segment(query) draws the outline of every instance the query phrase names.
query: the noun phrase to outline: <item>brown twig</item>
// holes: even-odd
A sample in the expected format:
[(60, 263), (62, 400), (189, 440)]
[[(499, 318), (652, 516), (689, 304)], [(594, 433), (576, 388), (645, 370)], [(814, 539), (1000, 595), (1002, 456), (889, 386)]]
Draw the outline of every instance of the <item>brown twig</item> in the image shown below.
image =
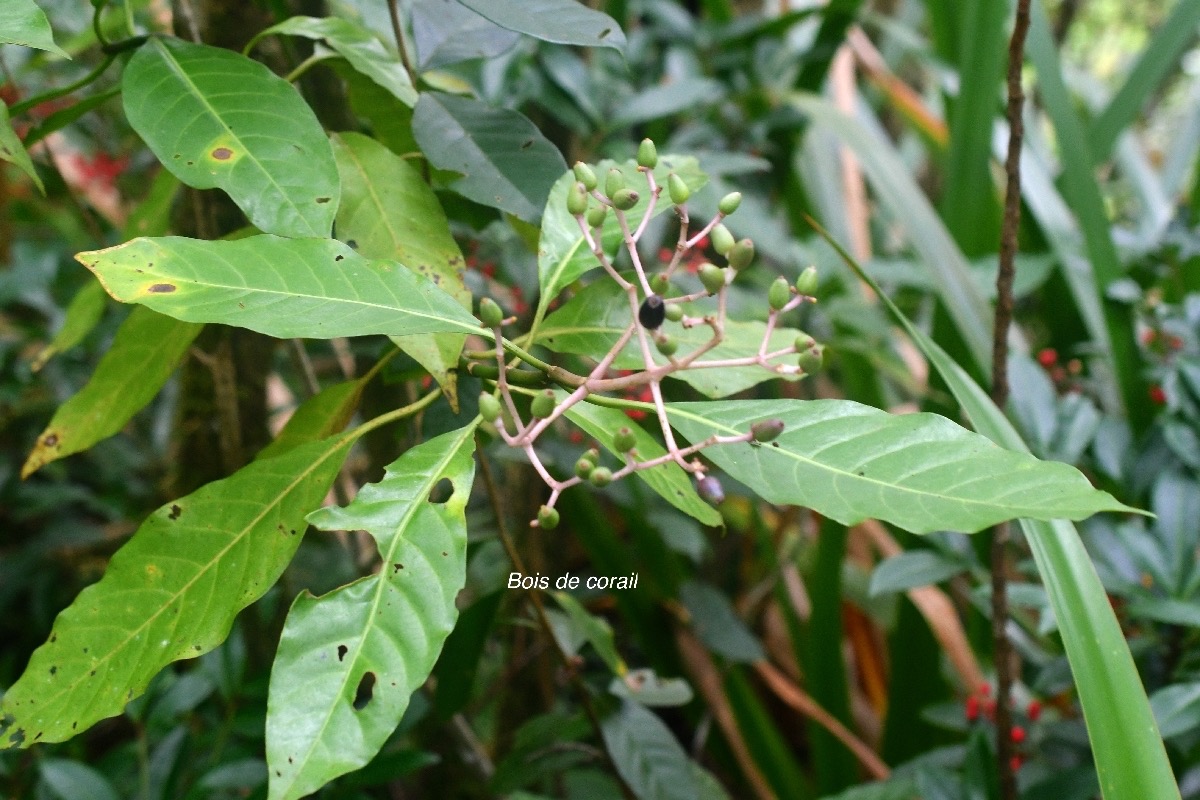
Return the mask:
[[(1030, 21), (1030, 0), (1018, 0), (1014, 29), (1009, 45), (1007, 79), (1008, 97), (1006, 113), (1010, 131), (1005, 165), (1006, 189), (997, 281), (997, 301), (993, 332), (992, 399), (1000, 410), (1006, 405), (1010, 391), (1007, 368), (1007, 338), (1013, 312), (1013, 287), (1021, 208), (1020, 181), (1020, 157), (1023, 135), (1023, 112), (1024, 95), (1021, 79), (1025, 41)], [(1006, 568), (1006, 547), (1009, 540), (1009, 524), (1005, 521), (995, 528), (990, 552), (992, 587), (992, 627), (994, 658), (997, 680), (996, 728), (997, 736), (997, 766), (1002, 800), (1016, 800), (1017, 793), (1013, 761), (1012, 723), (1010, 700), (1013, 681), (1010, 644), (1006, 632), (1008, 609)]]
[(388, 0), (389, 15), (401, 62), (409, 77), (411, 83), (415, 87), (417, 83), (417, 74), (409, 57), (399, 13), (398, 0)]

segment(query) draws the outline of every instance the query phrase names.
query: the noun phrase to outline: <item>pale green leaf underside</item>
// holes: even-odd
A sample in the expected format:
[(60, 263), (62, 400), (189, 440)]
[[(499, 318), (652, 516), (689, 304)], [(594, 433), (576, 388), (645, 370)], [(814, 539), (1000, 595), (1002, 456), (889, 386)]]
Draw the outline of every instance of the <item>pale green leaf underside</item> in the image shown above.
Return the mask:
[[(370, 762), (400, 721), (411, 695), (427, 678), (458, 616), (455, 599), (465, 582), (467, 540), (465, 510), (474, 475), (474, 423), (411, 449), (389, 467), (381, 482), (365, 486), (347, 508), (324, 508), (308, 516), (311, 523), (324, 530), (364, 529), (375, 538), (383, 562), (379, 572), (317, 598), (305, 593), (298, 596), (288, 616), (271, 676), (267, 725), (267, 755), (270, 768), (270, 799), (284, 800), (306, 796), (332, 779)], [(445, 477), (453, 486), (453, 494), (443, 503), (429, 502), (430, 491)]]
[(464, 5), (502, 28), (519, 32), (545, 41), (589, 47), (602, 46), (624, 51), (626, 40), (618, 22), (608, 15), (590, 8), (574, 0), (460, 0)]
[(218, 188), (225, 190), (258, 230), (283, 236), (322, 237), (330, 234), (341, 191), (331, 148), (318, 120), (293, 86), (256, 61), (227, 50), (170, 39), (153, 38), (132, 57), (122, 77), (124, 107), (130, 123), (166, 168), (188, 185), (199, 189)]
[(33, 181), (40, 191), (44, 193), (44, 186), (22, 142), (12, 127), (8, 112), (8, 106), (0, 100), (0, 159), (14, 164), (24, 172)]
[(87, 384), (59, 408), (41, 435), (22, 469), (22, 475), (27, 476), (47, 463), (84, 450), (121, 430), (134, 414), (151, 401), (174, 371), (203, 326), (170, 318), (143, 307), (136, 307), (120, 326), (111, 346), (100, 361)]
[(178, 237), (140, 238), (106, 250), (82, 252), (75, 257), (94, 272), (114, 299), (141, 304), (174, 318), (195, 322), (214, 322), (244, 327), (281, 338), (328, 338), (374, 334), (397, 335), (440, 332), (483, 332), (474, 317), (430, 281), (393, 262), (366, 259), (341, 242), (327, 239), (292, 239), (264, 235), (233, 241), (203, 241)]
[(66, 740), (102, 719), (119, 714), (130, 700), (142, 693), (153, 676), (172, 661), (199, 656), (225, 639), (237, 613), (268, 591), (290, 561), (307, 526), (303, 517), (322, 502), (355, 437), (350, 434), (301, 446), (280, 457), (254, 462), (226, 479), (214, 482), (153, 512), (112, 559), (101, 581), (86, 588), (56, 620), (49, 641), (34, 652), (25, 672), (0, 701), (0, 748)]
[[(619, 410), (583, 403), (574, 406), (566, 414), (571, 421), (578, 425), (611, 453), (613, 433), (624, 426), (629, 427), (636, 437), (639, 460), (650, 460), (665, 454), (666, 450), (657, 440)], [(635, 473), (640, 478), (671, 505), (709, 526), (723, 526), (723, 519), (717, 510), (700, 498), (690, 477), (676, 463), (671, 462), (649, 470), (641, 470)]]
[(0, 6), (0, 44), (15, 44), (45, 50), (70, 59), (69, 55), (54, 43), (52, 31), (45, 13), (31, 0), (5, 0)]
[(778, 417), (787, 425), (783, 434), (769, 445), (720, 445), (703, 451), (710, 461), (773, 503), (805, 506), (848, 526), (874, 517), (916, 533), (946, 530), (973, 532), (1013, 517), (1082, 519), (1100, 511), (1133, 511), (1104, 492), (1095, 490), (1077, 469), (1059, 462), (1042, 462), (1029, 455), (1006, 450), (940, 416), (929, 414), (892, 415), (854, 402), (837, 400), (798, 401), (757, 400), (730, 402), (677, 403), (668, 406), (672, 426), (694, 443), (715, 433), (726, 435), (745, 432), (756, 421)]
[(625, 700), (617, 712), (603, 720), (601, 730), (606, 747), (619, 774), (639, 798), (646, 800), (695, 800), (700, 794), (691, 762), (669, 728), (652, 712), (637, 703)]

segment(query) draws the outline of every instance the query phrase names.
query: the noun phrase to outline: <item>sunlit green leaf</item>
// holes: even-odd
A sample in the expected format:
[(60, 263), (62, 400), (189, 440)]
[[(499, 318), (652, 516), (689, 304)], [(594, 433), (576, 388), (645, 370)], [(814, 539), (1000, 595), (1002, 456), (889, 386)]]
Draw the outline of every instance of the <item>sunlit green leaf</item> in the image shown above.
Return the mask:
[(363, 391), (370, 375), (356, 380), (342, 382), (328, 387), (308, 398), (296, 408), (276, 437), (257, 455), (257, 459), (271, 458), (289, 451), (302, 444), (331, 436), (342, 431), (349, 422), (360, 402)]
[(578, 632), (595, 650), (612, 673), (617, 676), (623, 675), (629, 670), (617, 649), (612, 628), (607, 621), (590, 613), (571, 595), (562, 591), (555, 591), (553, 596)]
[(52, 31), (45, 13), (31, 0), (5, 0), (0, 6), (0, 44), (14, 44), (41, 49), (69, 58), (71, 57), (54, 43)]
[(44, 193), (44, 186), (22, 142), (12, 127), (9, 117), (7, 104), (0, 100), (0, 159), (14, 164), (24, 172), (33, 181), (40, 191)]

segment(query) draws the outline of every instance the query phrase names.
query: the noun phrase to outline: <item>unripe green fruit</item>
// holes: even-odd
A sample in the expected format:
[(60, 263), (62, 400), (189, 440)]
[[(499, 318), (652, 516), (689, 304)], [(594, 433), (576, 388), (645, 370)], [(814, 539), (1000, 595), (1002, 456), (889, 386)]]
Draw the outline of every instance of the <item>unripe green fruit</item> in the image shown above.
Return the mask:
[(637, 163), (642, 167), (648, 169), (653, 169), (657, 166), (658, 160), (658, 154), (654, 142), (646, 137), (640, 144), (637, 153)]
[(666, 294), (670, 286), (669, 279), (666, 274), (661, 272), (652, 276), (649, 281), (651, 289), (656, 293), (660, 295)]
[(815, 340), (807, 334), (801, 333), (796, 338), (793, 345), (797, 352), (802, 352), (810, 348), (815, 344)]
[(673, 172), (669, 174), (667, 183), (669, 195), (672, 203), (677, 206), (686, 203), (690, 196), (690, 190), (685, 181)]
[(497, 303), (489, 297), (484, 297), (479, 304), (479, 317), (484, 326), (488, 328), (495, 328), (500, 326), (503, 321), (503, 312)]
[(602, 488), (611, 483), (613, 478), (611, 470), (605, 467), (598, 467), (590, 473), (589, 479), (590, 483), (598, 488)]
[(553, 412), (556, 406), (556, 399), (553, 390), (545, 390), (544, 392), (536, 396), (531, 403), (530, 412), (533, 417), (540, 418), (545, 418), (550, 416)]
[(494, 422), (499, 418), (502, 412), (502, 407), (500, 402), (494, 395), (485, 392), (480, 395), (479, 402), (479, 412), (482, 418), (489, 423)]
[(742, 198), (741, 192), (732, 192), (722, 197), (718, 204), (718, 209), (722, 214), (727, 216), (732, 214), (739, 208)]
[(673, 303), (668, 303), (665, 307), (665, 316), (667, 320), (674, 322), (679, 322), (682, 318), (684, 314), (684, 310), (679, 304)]
[(595, 448), (589, 448), (580, 458), (590, 461), (593, 467), (598, 464), (600, 456), (599, 451)]
[(768, 301), (771, 308), (776, 311), (781, 310), (788, 302), (791, 298), (791, 291), (788, 281), (781, 276), (776, 278), (770, 287), (768, 294)]
[(583, 184), (584, 188), (589, 192), (594, 190), (598, 184), (597, 176), (592, 168), (587, 164), (583, 162), (576, 162), (573, 168), (573, 171), (577, 181)]
[(701, 282), (710, 294), (715, 293), (721, 289), (726, 283), (726, 275), (725, 270), (710, 263), (705, 263), (699, 270), (698, 275)]
[(551, 530), (557, 527), (560, 521), (560, 517), (559, 512), (555, 509), (544, 505), (540, 507), (537, 518), (539, 527), (545, 530)]
[(744, 238), (737, 242), (729, 252), (727, 258), (729, 266), (737, 272), (741, 272), (749, 266), (754, 259), (755, 251), (753, 242), (749, 238)]
[(573, 182), (568, 191), (567, 204), (566, 202), (568, 212), (574, 216), (578, 216), (582, 215), (587, 211), (588, 203), (588, 196), (582, 183), (578, 182)]
[(575, 464), (574, 469), (575, 475), (580, 478), (586, 480), (596, 467), (595, 463), (587, 458), (581, 457)]
[(802, 271), (795, 284), (797, 291), (800, 295), (811, 296), (815, 295), (818, 288), (819, 278), (817, 270), (815, 266), (809, 266)]
[(587, 212), (586, 219), (589, 226), (593, 228), (600, 228), (604, 223), (608, 210), (607, 206), (601, 205), (592, 208)]
[(625, 180), (622, 172), (619, 169), (611, 168), (606, 175), (605, 194), (611, 198), (619, 191), (625, 188)]
[(750, 428), (750, 432), (755, 442), (764, 443), (772, 441), (782, 433), (785, 427), (785, 423), (778, 418), (774, 418), (754, 423)]
[(613, 442), (613, 446), (616, 452), (621, 453), (626, 453), (634, 449), (636, 445), (636, 439), (634, 434), (630, 428), (626, 427), (622, 427), (614, 435)]
[(712, 228), (710, 235), (712, 245), (714, 250), (720, 255), (724, 256), (735, 246), (735, 240), (732, 234), (727, 227), (719, 223)]
[(614, 207), (622, 211), (627, 211), (632, 209), (637, 203), (640, 197), (637, 192), (629, 189), (622, 188), (612, 195), (610, 199)]
[(798, 364), (806, 374), (812, 374), (821, 369), (823, 361), (823, 349), (815, 347), (813, 347), (800, 353), (798, 360)]
[(672, 356), (678, 349), (678, 343), (673, 337), (664, 334), (655, 340), (656, 347), (661, 354), (668, 357)]

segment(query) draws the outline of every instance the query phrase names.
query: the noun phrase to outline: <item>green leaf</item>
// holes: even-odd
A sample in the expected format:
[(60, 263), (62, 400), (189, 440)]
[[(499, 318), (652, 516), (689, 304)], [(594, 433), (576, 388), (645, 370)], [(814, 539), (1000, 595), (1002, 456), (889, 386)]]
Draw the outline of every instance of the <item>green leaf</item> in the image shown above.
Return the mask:
[(471, 60), (494, 58), (511, 49), (521, 38), (518, 33), (500, 27), (459, 3), (446, 3), (441, 0), (417, 0), (412, 7), (412, 25), (417, 64), (423, 69), (432, 69)]
[(61, 800), (77, 800), (77, 798), (89, 798), (89, 800), (119, 800), (119, 795), (104, 774), (86, 764), (61, 758), (48, 758), (39, 762), (38, 767), (42, 781), (50, 790), (53, 795)]
[(927, 413), (893, 415), (847, 400), (748, 400), (668, 404), (672, 426), (694, 443), (714, 435), (744, 434), (755, 421), (777, 417), (785, 423), (785, 430), (771, 445), (725, 444), (705, 449), (705, 457), (772, 503), (806, 506), (847, 526), (869, 518), (881, 519), (915, 533), (949, 530), (975, 532), (1003, 520), (1019, 517), (1081, 519), (1100, 511), (1134, 511), (1106, 493), (1095, 490), (1077, 469), (1059, 462), (1042, 462), (1027, 454), (1014, 453), (939, 416)]
[(22, 142), (12, 127), (9, 117), (7, 105), (0, 100), (0, 159), (14, 164), (29, 176), (38, 188), (40, 192), (45, 193), (44, 186)]
[[(305, 592), (297, 597), (286, 621), (271, 677), (266, 731), (271, 800), (305, 797), (332, 779), (369, 763), (401, 720), (411, 694), (425, 682), (458, 616), (455, 598), (465, 583), (467, 537), (465, 511), (473, 478), (474, 423), (413, 448), (388, 467), (381, 482), (364, 487), (347, 508), (327, 507), (309, 514), (309, 521), (321, 530), (364, 529), (374, 537), (383, 563), (379, 572), (316, 598)], [(430, 493), (443, 479), (453, 484), (453, 494), (442, 504), (429, 501)]]
[(635, 703), (625, 700), (617, 712), (602, 721), (601, 730), (606, 747), (620, 776), (640, 800), (695, 800), (699, 793), (691, 762), (671, 731), (654, 713)]
[(680, 599), (688, 612), (693, 630), (708, 649), (733, 662), (751, 663), (766, 658), (761, 645), (738, 615), (725, 595), (710, 585), (696, 581), (690, 581), (680, 586)]
[[(627, 425), (635, 435), (639, 460), (651, 460), (666, 453), (665, 448), (656, 439), (618, 410), (580, 402), (566, 412), (566, 416), (616, 456), (612, 443), (613, 432)], [(671, 505), (706, 525), (716, 527), (724, 525), (721, 514), (699, 496), (691, 479), (677, 463), (669, 462), (658, 467), (634, 472)]]
[(1200, 683), (1193, 682), (1167, 686), (1157, 692), (1149, 699), (1162, 735), (1166, 739), (1177, 737), (1200, 728)]
[(94, 272), (112, 296), (122, 302), (139, 303), (184, 321), (222, 323), (248, 328), (280, 338), (329, 338), (375, 334), (400, 335), (442, 332), (484, 333), (473, 316), (430, 281), (393, 262), (366, 259), (342, 242), (326, 239), (290, 239), (262, 234), (235, 241), (203, 241), (179, 237), (139, 238), (108, 249), (78, 253), (75, 258)]
[(258, 453), (257, 460), (274, 457), (290, 451), (302, 444), (331, 436), (341, 432), (350, 421), (359, 404), (365, 386), (372, 376), (366, 375), (361, 378), (332, 385), (305, 400), (292, 414), (275, 438)]
[(84, 589), (56, 620), (49, 640), (34, 652), (24, 673), (0, 701), (0, 733), (5, 747), (66, 740), (104, 718), (116, 715), (169, 663), (209, 652), (225, 639), (237, 613), (263, 595), (273, 585), (292, 558), (305, 528), (304, 516), (323, 500), (356, 435), (352, 433), (298, 447), (280, 457), (253, 462), (228, 478), (211, 483), (154, 511), (112, 558), (102, 580)]
[(473, 99), (432, 92), (422, 93), (414, 111), (413, 134), (432, 166), (462, 174), (462, 178), (451, 184), (453, 190), (477, 203), (500, 209), (528, 222), (537, 223), (551, 186), (567, 167), (562, 155), (531, 121), (516, 111), (493, 107)]
[(565, 612), (573, 625), (587, 642), (589, 642), (614, 675), (621, 676), (628, 672), (628, 668), (616, 647), (613, 630), (607, 621), (588, 612), (574, 597), (563, 591), (555, 591), (553, 595), (558, 604)]
[(228, 50), (171, 39), (153, 38), (132, 57), (122, 79), (125, 111), (130, 123), (164, 165), (187, 185), (201, 189), (224, 189), (258, 229), (285, 237), (328, 237), (341, 196), (337, 170), (329, 142), (311, 109), (290, 84), (259, 63)]
[[(588, 284), (559, 309), (546, 318), (536, 334), (538, 343), (554, 351), (582, 355), (604, 353), (614, 345), (631, 322), (632, 314), (625, 292), (611, 280), (604, 279)], [(732, 367), (689, 369), (671, 373), (668, 377), (685, 382), (707, 397), (718, 398), (739, 392), (765, 381), (781, 378), (790, 381), (798, 380), (798, 375), (780, 375), (756, 365)], [(757, 353), (766, 331), (764, 322), (727, 320), (722, 342), (704, 355), (699, 361), (743, 357)], [(663, 327), (679, 344), (678, 358), (707, 343), (712, 337), (712, 329), (704, 325), (687, 328), (668, 322)], [(616, 369), (643, 369), (645, 361), (635, 334), (612, 363)], [(771, 332), (769, 350), (781, 350), (792, 346), (800, 331), (780, 327)], [(711, 300), (681, 304), (689, 315), (702, 316), (715, 310)], [(654, 364), (668, 364), (668, 359), (651, 346)], [(774, 364), (795, 363), (796, 354), (774, 358)]]
[[(539, 321), (544, 317), (549, 303), (565, 288), (587, 272), (601, 266), (589, 249), (574, 217), (566, 209), (568, 188), (575, 182), (574, 173), (568, 172), (557, 179), (546, 203), (538, 249), (538, 265), (541, 294), (537, 317)], [(668, 173), (675, 171), (693, 193), (705, 185), (707, 178), (700, 170), (696, 158), (670, 155), (662, 155), (654, 172), (656, 182), (659, 187), (666, 186)], [(622, 240), (622, 233), (614, 214), (608, 214), (601, 235), (603, 250), (612, 258)], [(619, 168), (629, 179), (638, 174), (635, 160), (620, 163), (604, 160), (594, 167), (597, 175), (603, 176), (612, 168)], [(631, 228), (636, 228), (644, 217), (649, 204), (649, 193), (637, 185), (641, 196), (637, 205), (626, 213)], [(672, 208), (665, 200), (657, 203), (654, 212), (656, 216)]]
[(697, 77), (684, 77), (663, 85), (655, 85), (636, 94), (622, 105), (612, 125), (633, 125), (684, 112), (692, 116), (721, 101), (725, 94), (724, 84), (712, 79)]
[[(356, 241), (358, 253), (368, 258), (395, 260), (432, 281), (468, 311), (471, 306), (471, 295), (463, 280), (463, 257), (451, 233), (446, 216), (434, 193), (416, 169), (382, 145), (360, 134), (346, 133), (334, 137), (334, 149), (343, 187), (343, 200), (335, 222), (340, 239)], [(416, 360), (434, 377), (456, 407), (456, 368), (465, 340), (465, 334), (445, 333), (396, 337), (395, 343)]]
[(872, 571), (869, 592), (871, 596), (904, 591), (923, 586), (935, 584), (961, 573), (968, 568), (962, 563), (930, 550), (912, 550), (889, 558), (883, 561)]
[(5, 0), (0, 7), (0, 44), (15, 44), (40, 49), (57, 54), (69, 59), (69, 55), (54, 43), (52, 31), (45, 13), (31, 0)]
[(262, 37), (277, 34), (291, 35), (324, 42), (345, 59), (357, 70), (388, 91), (407, 106), (412, 107), (417, 101), (418, 95), (404, 66), (370, 31), (352, 21), (338, 17), (323, 17), (295, 16), (258, 33), (244, 49), (247, 54)]
[(98, 281), (89, 281), (74, 296), (66, 311), (63, 323), (52, 339), (38, 354), (31, 364), (31, 369), (35, 372), (39, 371), (50, 358), (75, 346), (98, 324), (104, 313), (107, 303), (107, 295)]
[(119, 328), (110, 349), (104, 355), (85, 387), (60, 407), (38, 439), (22, 469), (25, 478), (47, 463), (84, 450), (121, 430), (133, 415), (144, 407), (158, 392), (172, 374), (203, 326), (179, 321), (145, 308), (135, 308)]
[(694, 693), (689, 683), (681, 678), (660, 678), (653, 669), (642, 668), (628, 671), (623, 677), (612, 677), (607, 690), (616, 697), (633, 701), (645, 706), (658, 707), (675, 707), (687, 705), (694, 697)]
[(589, 47), (603, 46), (623, 51), (626, 43), (624, 34), (616, 20), (606, 14), (591, 9), (575, 0), (459, 0), (462, 4), (501, 27), (528, 35), (544, 41)]

